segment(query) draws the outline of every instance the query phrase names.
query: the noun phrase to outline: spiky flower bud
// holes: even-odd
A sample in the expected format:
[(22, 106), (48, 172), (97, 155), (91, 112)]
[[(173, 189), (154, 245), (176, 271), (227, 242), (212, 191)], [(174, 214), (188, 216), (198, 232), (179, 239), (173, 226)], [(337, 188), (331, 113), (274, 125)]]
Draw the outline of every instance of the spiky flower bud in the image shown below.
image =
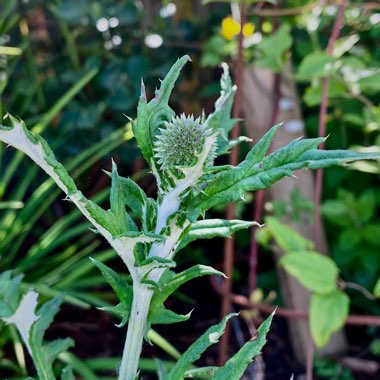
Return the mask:
[[(209, 133), (209, 131), (204, 124), (202, 126), (200, 118), (194, 119), (193, 115), (186, 117), (183, 113), (181, 116), (173, 117), (170, 122), (165, 122), (165, 127), (160, 129), (159, 128), (160, 134), (157, 135), (154, 148), (156, 158), (163, 171), (170, 167), (181, 166), (191, 166), (196, 159), (196, 156), (202, 151), (205, 140)], [(215, 149), (211, 149), (212, 153), (211, 156), (214, 154)], [(208, 161), (212, 162), (214, 157), (211, 157)]]

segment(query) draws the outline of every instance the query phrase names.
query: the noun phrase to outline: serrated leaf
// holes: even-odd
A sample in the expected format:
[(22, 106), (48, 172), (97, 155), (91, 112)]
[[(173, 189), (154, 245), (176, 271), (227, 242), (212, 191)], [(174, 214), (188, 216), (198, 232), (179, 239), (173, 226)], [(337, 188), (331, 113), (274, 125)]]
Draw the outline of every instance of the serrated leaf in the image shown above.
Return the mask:
[(120, 178), (118, 174), (117, 167), (114, 161), (112, 159), (112, 172), (111, 176), (112, 182), (110, 194), (110, 210), (113, 214), (115, 226), (117, 226), (117, 235), (119, 235), (126, 231), (130, 229), (127, 223), (126, 213), (125, 206), (125, 199), (121, 182)]
[(177, 274), (173, 274), (173, 272), (168, 272), (162, 281), (158, 290), (154, 294), (151, 303), (149, 313), (149, 319), (153, 320), (156, 312), (160, 310), (163, 304), (169, 296), (183, 284), (193, 279), (201, 276), (210, 275), (220, 275), (224, 276), (223, 272), (218, 271), (211, 267), (202, 265), (196, 265), (183, 271)]
[(79, 200), (90, 216), (96, 223), (103, 227), (113, 236), (117, 236), (123, 233), (112, 214), (108, 212), (94, 202), (85, 198), (81, 192), (78, 192), (79, 196)]
[(245, 159), (239, 166), (247, 165), (251, 166), (257, 164), (263, 160), (269, 150), (275, 136), (278, 130), (282, 125), (281, 123), (274, 126), (267, 132), (265, 134), (251, 149), (246, 156)]
[(191, 314), (191, 312), (185, 315), (181, 315), (174, 312), (168, 309), (167, 309), (163, 306), (159, 307), (161, 308), (156, 309), (154, 313), (150, 313), (148, 320), (149, 324), (172, 324), (186, 321), (190, 318)]
[[(22, 299), (13, 314), (5, 318), (2, 318), (5, 322), (14, 324), (19, 332), (27, 348), (29, 353), (32, 357), (40, 380), (54, 380), (55, 378), (52, 367), (53, 362), (60, 353), (66, 350), (73, 345), (72, 339), (63, 339), (45, 343), (43, 337), (46, 330), (49, 326), (58, 310), (64, 296), (58, 296), (42, 305), (36, 313), (38, 294), (33, 291), (29, 291)], [(5, 281), (8, 281), (9, 286), (1, 291), (15, 291), (10, 295), (18, 300), (21, 275), (18, 276), (13, 279), (10, 278), (10, 272), (0, 275), (0, 282), (3, 286)]]
[(124, 199), (125, 203), (142, 222), (144, 231), (149, 231), (154, 229), (156, 213), (156, 203), (152, 198), (148, 198), (144, 191), (140, 187), (139, 185), (129, 178), (119, 177), (121, 182), (122, 188), (124, 195)]
[(163, 125), (164, 121), (169, 121), (174, 114), (174, 112), (168, 105), (169, 97), (182, 68), (190, 58), (186, 55), (181, 58), (174, 64), (165, 78), (161, 83), (160, 89), (156, 93), (154, 98), (148, 103), (146, 97), (144, 84), (142, 83), (140, 100), (139, 101), (137, 113), (137, 121), (133, 125), (133, 132), (139, 146), (145, 159), (150, 166), (152, 165), (153, 153), (153, 142), (156, 131), (159, 127)]
[(117, 295), (120, 301), (119, 305), (103, 308), (106, 310), (114, 312), (120, 315), (123, 319), (123, 323), (126, 323), (130, 313), (132, 305), (133, 297), (133, 289), (126, 279), (125, 279), (116, 272), (110, 268), (108, 266), (93, 258), (90, 258), (92, 262), (96, 265)]
[(170, 267), (172, 268), (176, 266), (176, 262), (174, 260), (168, 259), (163, 258), (159, 256), (152, 256), (140, 262), (137, 266), (145, 266), (154, 263), (159, 264), (156, 266), (166, 267)]
[(0, 140), (14, 147), (23, 152), (39, 165), (44, 171), (52, 177), (57, 184), (66, 194), (75, 193), (77, 190), (76, 186), (74, 182), (62, 165), (58, 162), (49, 146), (43, 138), (27, 129), (24, 122), (10, 115), (11, 127), (1, 126), (0, 124)]
[(231, 119), (231, 111), (237, 88), (233, 84), (229, 72), (228, 64), (222, 63), (223, 73), (220, 82), (221, 91), (220, 96), (215, 103), (215, 110), (213, 114), (211, 114), (207, 120), (207, 126), (214, 130), (220, 130), (221, 132), (218, 136), (216, 146), (216, 154), (217, 156), (228, 153), (230, 146), (228, 136), (230, 131), (239, 120), (239, 119)]
[(260, 326), (257, 331), (257, 336), (252, 337), (251, 340), (244, 344), (244, 345), (233, 357), (229, 359), (225, 365), (217, 370), (212, 378), (214, 380), (236, 379), (240, 379), (243, 375), (247, 367), (252, 361), (256, 356), (260, 354), (262, 349), (266, 342), (266, 337), (269, 331), (272, 320), (275, 313), (274, 311)]
[(51, 380), (55, 379), (52, 367), (54, 361), (61, 352), (66, 350), (73, 345), (73, 341), (70, 339), (64, 339), (48, 342), (44, 342), (44, 335), (46, 330), (50, 325), (59, 309), (63, 299), (62, 295), (54, 298), (46, 302), (38, 309), (37, 314), (38, 319), (33, 324), (30, 330), (30, 336), (29, 340), (33, 361), (36, 367), (39, 379), (44, 380)]
[(277, 218), (273, 217), (267, 217), (265, 220), (266, 226), (269, 230), (275, 241), (278, 246), (282, 248), (285, 252), (289, 253), (300, 252), (310, 250), (314, 248), (314, 243), (311, 241), (306, 239), (294, 229), (280, 222)]
[(321, 254), (309, 251), (304, 251), (285, 255), (281, 258), (280, 263), (288, 273), (295, 277), (303, 286), (312, 291), (321, 294), (327, 294), (336, 290), (339, 270), (333, 260)]
[(191, 369), (185, 372), (185, 374), (184, 378), (196, 378), (194, 379), (200, 378), (204, 379), (207, 378), (211, 378), (219, 367), (212, 366), (208, 366), (208, 367), (197, 368)]
[(188, 233), (182, 237), (177, 250), (178, 251), (182, 249), (190, 243), (196, 240), (201, 239), (210, 239), (216, 237), (228, 237), (235, 232), (240, 230), (249, 228), (255, 225), (259, 226), (258, 222), (249, 222), (237, 220), (210, 219), (198, 221), (192, 224), (190, 229)]
[(346, 294), (337, 290), (328, 294), (313, 294), (311, 298), (310, 313), (310, 317), (309, 321), (311, 334), (314, 341), (317, 347), (322, 347), (327, 344), (332, 334), (342, 328), (349, 312), (349, 307), (350, 299)]
[[(380, 154), (362, 154), (350, 151), (333, 150), (329, 151), (318, 150), (317, 147), (326, 139), (320, 138), (315, 139), (297, 139), (267, 156), (259, 162), (253, 158), (257, 155), (250, 152), (245, 160), (238, 166), (231, 169), (216, 173), (203, 190), (192, 202), (192, 209), (188, 211), (188, 216), (189, 220), (194, 220), (208, 209), (219, 204), (223, 204), (242, 200), (244, 196), (244, 192), (250, 191), (254, 191), (267, 188), (284, 177), (291, 176), (294, 171), (304, 168), (317, 169), (337, 165), (342, 165), (358, 160), (369, 159), (380, 160)], [(265, 149), (258, 149), (257, 158), (261, 157)], [(266, 147), (260, 140), (258, 145)], [(270, 140), (267, 134), (264, 138)], [(257, 150), (254, 146), (253, 150)]]
[(236, 314), (229, 314), (218, 324), (209, 328), (207, 331), (190, 346), (177, 362), (170, 372), (167, 380), (179, 380), (184, 379), (185, 372), (186, 372), (190, 365), (200, 358), (201, 354), (209, 347), (214, 344), (218, 342), (220, 337), (224, 332), (228, 320)]
[(31, 338), (30, 338), (33, 342), (33, 344), (39, 348), (43, 345), (43, 339), (45, 332), (52, 322), (55, 316), (59, 310), (61, 304), (63, 300), (63, 295), (59, 295), (50, 300), (46, 302), (38, 309), (37, 314), (38, 318), (32, 327), (31, 332)]

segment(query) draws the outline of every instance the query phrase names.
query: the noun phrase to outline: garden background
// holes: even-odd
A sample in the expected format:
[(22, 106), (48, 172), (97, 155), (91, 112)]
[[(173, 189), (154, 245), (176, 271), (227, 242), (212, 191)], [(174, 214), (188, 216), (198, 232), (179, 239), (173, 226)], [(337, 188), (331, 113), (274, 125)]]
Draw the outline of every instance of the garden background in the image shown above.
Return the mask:
[[(135, 118), (142, 77), (150, 98), (175, 60), (188, 53), (193, 62), (184, 68), (170, 104), (177, 114), (209, 114), (220, 91), (221, 62), (227, 62), (238, 90), (232, 115), (238, 120), (231, 136), (242, 143), (219, 161), (231, 165), (248, 151), (248, 147), (278, 122), (285, 122), (277, 145), (301, 136), (328, 136), (327, 149), (352, 149), (363, 152), (380, 152), (380, 4), (366, 1), (244, 1), (52, 0), (1, 0), (0, 5), (0, 116), (5, 118), (8, 112), (23, 119), (29, 128), (45, 137), (84, 193), (107, 208), (109, 178), (102, 170), (111, 170), (111, 157), (117, 162), (120, 174), (135, 179), (149, 196), (155, 197), (155, 183), (137, 149), (128, 117)], [(345, 168), (332, 168), (283, 180), (272, 190), (249, 195), (235, 207), (213, 209), (213, 217), (241, 218), (267, 224), (263, 228), (237, 232), (234, 239), (196, 242), (187, 248), (177, 257), (180, 269), (196, 263), (210, 264), (229, 275), (227, 280), (200, 278), (180, 289), (168, 303), (177, 312), (184, 315), (194, 308), (191, 319), (173, 327), (157, 326), (151, 336), (154, 346), (144, 345), (142, 365), (144, 379), (154, 378), (155, 356), (170, 364), (203, 331), (229, 311), (243, 311), (216, 348), (209, 350), (202, 364), (222, 363), (255, 332), (255, 327), (278, 305), (278, 309), (264, 352), (247, 370), (246, 379), (303, 379), (377, 379), (380, 373), (380, 221), (379, 163), (360, 162)], [(0, 270), (24, 274), (23, 289), (35, 288), (45, 299), (64, 291), (66, 301), (46, 337), (72, 337), (77, 345), (68, 353), (61, 354), (57, 366), (70, 362), (78, 379), (114, 379), (123, 344), (116, 317), (97, 309), (117, 302), (114, 294), (88, 256), (124, 270), (120, 261), (103, 240), (95, 236), (82, 216), (62, 195), (50, 179), (20, 153), (0, 145)], [(309, 290), (318, 294), (330, 269), (312, 261), (305, 251), (300, 264), (290, 269), (280, 263), (283, 254), (299, 249), (327, 254), (340, 269), (338, 286), (350, 299), (342, 304), (333, 299), (330, 306), (316, 312), (309, 308)], [(16, 330), (0, 322), (0, 378), (23, 378), (32, 365), (27, 352), (22, 349)], [(318, 312), (311, 338), (307, 318)]]

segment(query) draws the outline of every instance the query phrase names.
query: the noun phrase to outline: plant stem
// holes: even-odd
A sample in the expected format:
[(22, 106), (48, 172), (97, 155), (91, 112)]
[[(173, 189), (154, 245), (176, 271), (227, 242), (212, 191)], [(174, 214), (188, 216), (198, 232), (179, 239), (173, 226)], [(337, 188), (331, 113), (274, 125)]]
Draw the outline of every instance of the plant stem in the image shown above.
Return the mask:
[(144, 335), (147, 325), (147, 321), (150, 303), (153, 293), (146, 286), (139, 284), (134, 284), (133, 291), (133, 300), (130, 318), (129, 320), (126, 340), (121, 364), (119, 372), (118, 380), (135, 380), (138, 368)]

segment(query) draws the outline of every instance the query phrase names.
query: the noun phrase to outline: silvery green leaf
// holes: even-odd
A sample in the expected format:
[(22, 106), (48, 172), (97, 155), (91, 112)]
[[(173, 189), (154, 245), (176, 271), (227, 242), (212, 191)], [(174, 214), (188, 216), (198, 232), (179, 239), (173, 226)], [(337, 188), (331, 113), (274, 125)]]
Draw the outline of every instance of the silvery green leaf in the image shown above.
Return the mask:
[(228, 379), (233, 380), (237, 380), (241, 379), (247, 367), (252, 361), (256, 356), (260, 354), (262, 349), (266, 342), (266, 335), (268, 334), (269, 330), (273, 317), (275, 313), (273, 312), (260, 326), (257, 331), (257, 334), (248, 341), (233, 357), (229, 359), (225, 365), (217, 370), (211, 380), (224, 380)]
[(380, 160), (380, 154), (372, 153), (361, 154), (357, 152), (336, 150), (327, 151), (316, 149), (323, 142), (325, 138), (307, 139), (297, 139), (283, 147), (263, 158), (271, 142), (278, 127), (274, 128), (267, 133), (249, 153), (244, 161), (238, 167), (215, 174), (193, 203), (193, 207), (188, 214), (189, 219), (193, 221), (206, 210), (216, 205), (239, 201), (244, 199), (244, 192), (266, 189), (276, 182), (285, 177), (292, 176), (294, 171), (304, 168), (316, 169), (345, 164), (360, 160)]
[[(199, 359), (202, 354), (206, 349), (212, 345), (217, 343), (220, 337), (224, 332), (227, 323), (230, 318), (237, 314), (229, 314), (218, 324), (211, 327), (189, 347), (177, 362), (170, 372), (167, 380), (179, 380), (184, 379), (186, 372), (193, 363)], [(229, 378), (225, 377), (224, 380)]]
[[(74, 344), (71, 339), (60, 339), (53, 341), (45, 342), (43, 338), (46, 330), (49, 326), (58, 310), (64, 296), (56, 297), (42, 305), (36, 312), (38, 295), (35, 291), (30, 291), (22, 297), (22, 298), (13, 314), (3, 319), (5, 323), (10, 324), (11, 323), (15, 325), (22, 338), (24, 343), (33, 359), (40, 380), (55, 380), (55, 376), (52, 367), (54, 361), (61, 352), (65, 351)], [(11, 286), (1, 290), (6, 292), (12, 291), (16, 292), (11, 294), (15, 299), (19, 299), (19, 276), (14, 278), (17, 280), (12, 283), (8, 273), (0, 275), (0, 283), (5, 281), (5, 277)]]
[(14, 147), (28, 155), (35, 162), (50, 176), (54, 179), (57, 184), (66, 194), (75, 193), (77, 189), (74, 182), (62, 165), (58, 162), (49, 146), (43, 138), (27, 129), (24, 122), (8, 114), (12, 126), (0, 126), (0, 140)]
[(220, 96), (215, 103), (215, 110), (213, 114), (211, 114), (207, 120), (208, 124), (214, 129), (219, 129), (221, 132), (218, 137), (217, 144), (217, 150), (216, 152), (217, 156), (228, 153), (230, 146), (228, 135), (230, 131), (239, 120), (240, 119), (232, 119), (230, 115), (237, 88), (237, 87), (233, 85), (231, 78), (229, 74), (229, 69), (227, 63), (222, 63), (223, 73), (220, 82), (221, 88), (221, 92)]
[(169, 121), (174, 114), (174, 112), (168, 105), (169, 98), (174, 86), (182, 68), (190, 58), (190, 57), (186, 55), (179, 59), (172, 67), (169, 72), (161, 83), (160, 89), (155, 93), (155, 97), (148, 103), (147, 101), (144, 84), (141, 85), (141, 93), (137, 113), (137, 121), (133, 125), (133, 132), (135, 137), (144, 157), (149, 165), (151, 166), (154, 153), (153, 150), (153, 140), (158, 128), (163, 125), (164, 121)]
[(153, 314), (159, 309), (171, 294), (175, 291), (183, 284), (195, 278), (207, 275), (216, 275), (225, 276), (223, 273), (211, 267), (198, 264), (181, 272), (177, 274), (170, 271), (166, 271), (163, 278), (159, 285), (159, 289), (154, 293), (151, 303), (150, 309), (150, 313)]
[(34, 363), (40, 380), (50, 380), (55, 379), (52, 367), (53, 363), (59, 354), (74, 345), (72, 339), (64, 339), (48, 342), (44, 342), (44, 335), (47, 328), (49, 327), (58, 311), (63, 299), (63, 296), (58, 296), (43, 304), (37, 311), (37, 316), (38, 318), (32, 326), (30, 333), (30, 340), (29, 338)]
[(132, 305), (133, 297), (133, 291), (132, 287), (127, 280), (103, 263), (93, 258), (90, 258), (91, 260), (97, 267), (101, 272), (106, 280), (114, 290), (118, 297), (120, 304), (114, 306), (102, 308), (104, 310), (111, 311), (118, 314), (123, 320), (124, 324), (128, 319)]
[(227, 237), (231, 236), (234, 232), (252, 227), (253, 225), (260, 226), (257, 222), (249, 222), (238, 220), (209, 219), (208, 219), (198, 221), (192, 224), (188, 233), (183, 236), (177, 249), (177, 251), (181, 250), (190, 243), (196, 240), (201, 239), (210, 239), (216, 237)]
[(129, 178), (119, 177), (124, 195), (124, 199), (125, 203), (132, 211), (137, 218), (142, 221), (143, 229), (146, 231), (150, 231), (154, 229), (156, 214), (156, 202), (152, 198), (148, 198), (144, 191), (133, 180)]
[(28, 130), (23, 121), (19, 120), (8, 114), (12, 126), (0, 126), (0, 140), (14, 147), (23, 152), (27, 155), (48, 174), (68, 197), (80, 210), (84, 215), (96, 228), (111, 243), (113, 231), (112, 218), (109, 218), (109, 214), (94, 203), (86, 199), (80, 191), (78, 191), (74, 182), (65, 169), (57, 160), (47, 142), (40, 136)]
[(174, 312), (168, 309), (163, 306), (161, 306), (153, 311), (153, 310), (149, 313), (148, 322), (150, 324), (172, 324), (186, 321), (190, 318), (191, 314), (191, 310), (188, 314), (184, 315), (181, 315)]
[(209, 367), (204, 367), (191, 369), (187, 371), (186, 372), (184, 378), (193, 378), (197, 379), (200, 378), (204, 379), (209, 378), (214, 375), (216, 371), (219, 367), (211, 366), (207, 366)]
[(113, 216), (115, 227), (117, 230), (117, 236), (129, 230), (130, 229), (127, 222), (126, 212), (125, 208), (124, 195), (120, 178), (118, 174), (117, 167), (114, 161), (112, 159), (112, 175), (111, 173), (112, 182), (110, 196), (110, 210)]

